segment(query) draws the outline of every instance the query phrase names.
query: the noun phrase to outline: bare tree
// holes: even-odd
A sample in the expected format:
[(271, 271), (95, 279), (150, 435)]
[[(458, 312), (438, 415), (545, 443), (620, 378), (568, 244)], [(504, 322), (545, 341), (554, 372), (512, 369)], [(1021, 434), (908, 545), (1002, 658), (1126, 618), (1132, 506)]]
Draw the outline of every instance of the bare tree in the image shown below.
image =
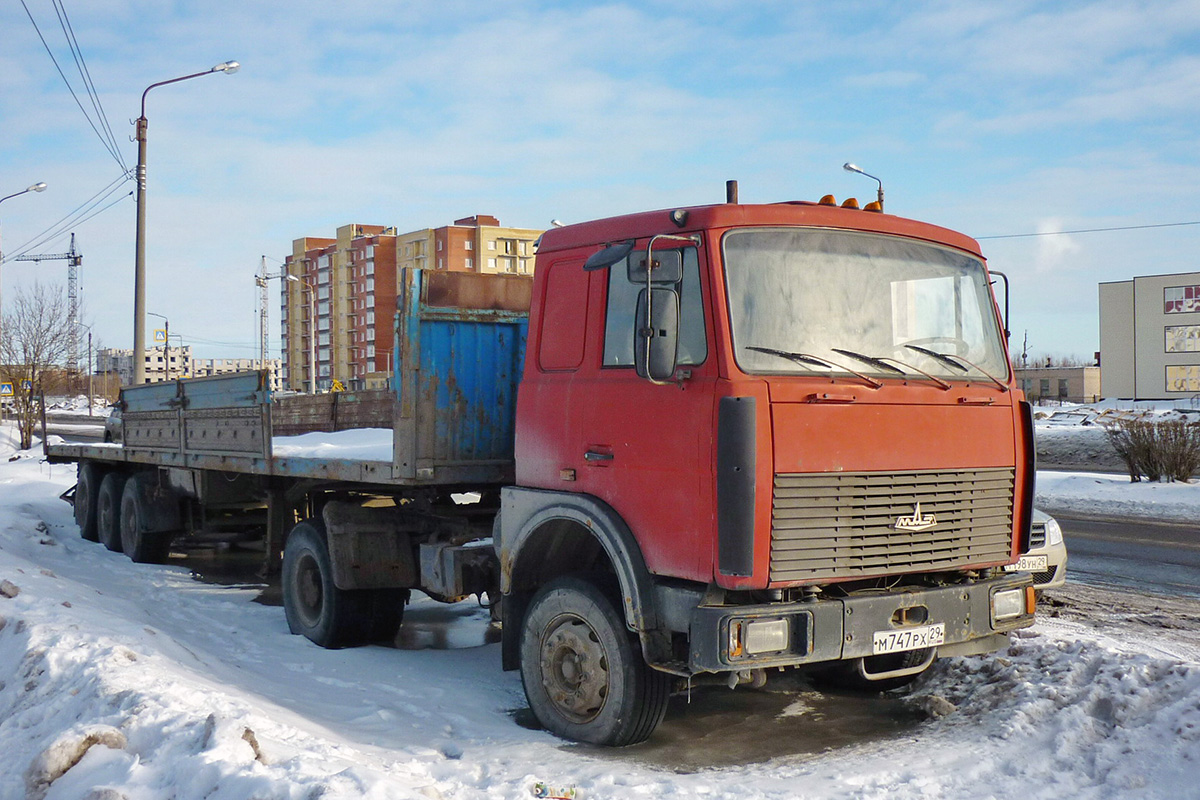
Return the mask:
[(41, 414), (41, 399), (47, 377), (60, 373), (69, 348), (71, 334), (66, 300), (62, 289), (35, 282), (32, 286), (19, 289), (0, 325), (0, 381), (11, 384), (21, 449), (29, 449), (32, 445), (33, 432)]

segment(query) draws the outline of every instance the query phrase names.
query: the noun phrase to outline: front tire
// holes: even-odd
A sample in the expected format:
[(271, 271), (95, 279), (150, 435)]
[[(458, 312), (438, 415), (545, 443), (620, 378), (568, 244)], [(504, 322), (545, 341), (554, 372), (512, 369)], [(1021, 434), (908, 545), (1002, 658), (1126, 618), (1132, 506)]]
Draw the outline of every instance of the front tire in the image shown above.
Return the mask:
[(546, 584), (532, 599), (522, 627), (520, 648), (522, 680), (531, 709), (546, 729), (564, 738), (608, 746), (628, 746), (648, 739), (666, 713), (672, 678), (645, 665), (636, 638), (627, 631), (623, 618), (607, 595), (591, 581), (577, 576), (565, 576)]
[(122, 552), (121, 516), (122, 498), (127, 476), (111, 471), (101, 480), (96, 503), (96, 525), (98, 541), (111, 551)]

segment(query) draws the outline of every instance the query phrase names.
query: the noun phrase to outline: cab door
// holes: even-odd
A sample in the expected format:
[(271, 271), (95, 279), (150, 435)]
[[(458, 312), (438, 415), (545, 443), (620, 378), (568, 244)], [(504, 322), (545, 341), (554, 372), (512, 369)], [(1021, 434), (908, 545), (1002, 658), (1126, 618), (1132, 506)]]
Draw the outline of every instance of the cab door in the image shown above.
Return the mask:
[(717, 374), (711, 331), (705, 313), (707, 292), (701, 277), (701, 250), (693, 246), (682, 248), (682, 279), (673, 285), (680, 298), (678, 367), (674, 381), (659, 386), (635, 374), (634, 351), (638, 295), (646, 284), (630, 279), (629, 260), (645, 259), (645, 247), (605, 270), (590, 273), (589, 307), (600, 312), (589, 315), (589, 357), (574, 378), (571, 395), (571, 439), (578, 444), (575, 471), (578, 490), (601, 498), (622, 516), (640, 544), (648, 569), (656, 574), (700, 581), (711, 580), (714, 520), (713, 502), (714, 392)]

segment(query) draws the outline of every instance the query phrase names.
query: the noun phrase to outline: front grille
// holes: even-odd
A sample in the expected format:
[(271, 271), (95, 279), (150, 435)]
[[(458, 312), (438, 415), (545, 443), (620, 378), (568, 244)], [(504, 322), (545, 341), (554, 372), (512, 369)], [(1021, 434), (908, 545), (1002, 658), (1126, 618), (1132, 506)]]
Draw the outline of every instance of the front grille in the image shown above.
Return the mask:
[[(1010, 560), (1015, 474), (1013, 468), (977, 470), (798, 474), (776, 474), (774, 484), (770, 581), (777, 582), (861, 577), (959, 568), (969, 565)], [(925, 531), (894, 530), (898, 517), (913, 516), (919, 502), (921, 516), (933, 515), (938, 523)]]
[(1045, 523), (1039, 522), (1034, 522), (1031, 526), (1029, 548), (1032, 549), (1044, 546), (1046, 542), (1046, 528)]

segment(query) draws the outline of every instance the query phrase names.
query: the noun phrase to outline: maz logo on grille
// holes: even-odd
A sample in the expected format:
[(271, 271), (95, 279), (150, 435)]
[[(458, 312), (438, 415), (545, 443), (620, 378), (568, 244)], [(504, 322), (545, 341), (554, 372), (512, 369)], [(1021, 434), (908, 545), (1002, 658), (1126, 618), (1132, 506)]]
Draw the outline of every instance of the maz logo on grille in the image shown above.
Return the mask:
[(898, 517), (892, 526), (894, 530), (903, 531), (923, 531), (934, 527), (938, 524), (935, 514), (922, 514), (919, 501), (915, 506), (914, 513), (910, 516), (904, 516)]

